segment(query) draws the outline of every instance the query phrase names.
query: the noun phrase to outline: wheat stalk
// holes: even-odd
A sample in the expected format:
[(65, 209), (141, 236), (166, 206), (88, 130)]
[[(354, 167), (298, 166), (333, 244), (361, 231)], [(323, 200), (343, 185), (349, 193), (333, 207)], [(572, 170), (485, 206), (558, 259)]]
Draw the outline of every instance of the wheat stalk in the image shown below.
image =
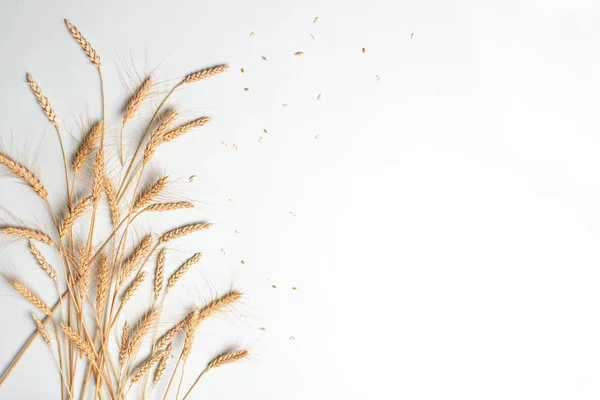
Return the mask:
[(37, 248), (32, 241), (29, 241), (29, 249), (31, 253), (35, 259), (42, 270), (54, 281), (57, 286), (58, 284), (57, 275), (55, 269), (51, 267), (49, 263), (46, 260)]
[(96, 142), (100, 136), (104, 128), (104, 124), (102, 120), (93, 125), (92, 127), (85, 136), (76, 150), (71, 164), (74, 172), (76, 174), (85, 163), (87, 159), (93, 150)]
[(207, 229), (211, 227), (213, 223), (196, 223), (194, 224), (186, 225), (172, 230), (167, 232), (161, 236), (158, 242), (160, 244), (164, 244), (170, 241), (187, 235), (194, 232)]
[(202, 253), (195, 253), (192, 257), (185, 261), (169, 279), (167, 285), (167, 290), (169, 290), (174, 287), (174, 286), (190, 268), (200, 260), (202, 256)]
[(48, 193), (38, 178), (28, 169), (15, 161), (8, 156), (0, 152), (0, 164), (6, 167), (16, 176), (20, 178), (26, 182), (42, 199), (46, 200), (48, 196)]
[(34, 79), (31, 74), (27, 73), (27, 81), (40, 105), (43, 111), (47, 117), (50, 122), (54, 125), (57, 130), (60, 130), (58, 122), (57, 117), (53, 109), (46, 96), (42, 94), (41, 90)]
[(182, 84), (188, 84), (209, 78), (220, 74), (228, 70), (229, 66), (227, 65), (219, 65), (205, 69), (189, 74), (183, 79)]
[(101, 64), (100, 59), (96, 52), (91, 45), (83, 36), (79, 31), (71, 22), (64, 18), (64, 21), (69, 31), (73, 37), (80, 45), (94, 66), (95, 66), (99, 69), (101, 68)]

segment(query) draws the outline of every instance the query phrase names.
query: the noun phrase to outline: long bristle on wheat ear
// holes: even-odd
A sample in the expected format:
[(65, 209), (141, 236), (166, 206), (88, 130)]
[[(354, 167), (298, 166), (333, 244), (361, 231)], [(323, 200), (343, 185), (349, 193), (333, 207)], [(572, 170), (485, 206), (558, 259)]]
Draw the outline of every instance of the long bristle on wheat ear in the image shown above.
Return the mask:
[(247, 357), (249, 351), (245, 349), (239, 351), (231, 352), (221, 355), (212, 360), (206, 369), (211, 369), (219, 367), (223, 365), (231, 363)]
[(42, 270), (58, 285), (57, 275), (55, 270), (46, 260), (41, 253), (37, 248), (32, 241), (29, 241), (29, 249), (31, 253)]
[(211, 227), (213, 223), (195, 223), (197, 224), (192, 224), (180, 227), (167, 232), (161, 236), (159, 240), (159, 244), (163, 244), (175, 239), (182, 237), (194, 232), (207, 229)]
[(16, 176), (20, 178), (28, 184), (42, 199), (46, 200), (48, 196), (48, 193), (40, 181), (29, 169), (18, 163), (5, 154), (0, 153), (0, 164), (6, 167)]
[(52, 317), (52, 312), (48, 306), (35, 294), (28, 288), (22, 283), (15, 279), (11, 278), (5, 277), (5, 279), (10, 286), (16, 291), (20, 294), (28, 301), (48, 316)]
[(97, 140), (100, 136), (103, 130), (104, 124), (102, 120), (92, 126), (81, 142), (76, 151), (71, 164), (75, 174), (80, 170), (80, 169), (85, 163), (87, 159), (93, 150)]
[(69, 31), (73, 37), (80, 45), (94, 66), (96, 66), (99, 70), (101, 67), (100, 58), (92, 47), (88, 40), (86, 40), (76, 27), (72, 23), (65, 18), (64, 21)]
[(96, 360), (95, 352), (92, 347), (83, 339), (68, 325), (64, 322), (61, 322), (61, 328), (63, 333), (70, 343), (74, 345), (90, 362), (94, 364)]
[(132, 208), (132, 214), (140, 210), (152, 202), (163, 190), (166, 186), (168, 181), (168, 177), (162, 177), (157, 180), (149, 187), (140, 194), (135, 201)]
[(80, 217), (91, 202), (91, 195), (83, 199), (77, 204), (71, 207), (65, 216), (60, 225), (58, 231), (59, 231), (59, 235), (62, 239), (66, 233)]
[(40, 231), (22, 227), (8, 226), (0, 226), (0, 232), (10, 236), (19, 237), (24, 239), (35, 240), (45, 244), (52, 247), (56, 248), (56, 245), (54, 243), (47, 235)]
[(53, 109), (46, 96), (42, 94), (41, 90), (34, 79), (31, 74), (27, 73), (26, 77), (27, 81), (40, 105), (43, 111), (49, 120), (55, 127), (59, 131), (59, 126), (58, 122), (57, 117)]
[(182, 84), (187, 84), (195, 82), (209, 78), (220, 74), (228, 70), (230, 66), (222, 64), (224, 65), (219, 65), (204, 69), (190, 74), (186, 76), (182, 82)]

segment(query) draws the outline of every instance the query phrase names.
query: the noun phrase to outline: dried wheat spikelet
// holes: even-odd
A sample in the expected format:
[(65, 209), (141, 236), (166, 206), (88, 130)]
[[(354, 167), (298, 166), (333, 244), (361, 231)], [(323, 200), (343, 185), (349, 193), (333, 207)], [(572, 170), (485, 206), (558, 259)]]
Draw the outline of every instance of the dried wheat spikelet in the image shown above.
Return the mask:
[(227, 65), (218, 65), (213, 67), (201, 70), (197, 72), (192, 73), (186, 76), (182, 82), (183, 84), (187, 84), (195, 82), (209, 78), (220, 74), (226, 71), (230, 67)]
[(146, 257), (149, 253), (151, 249), (152, 243), (152, 235), (146, 235), (140, 242), (133, 252), (131, 256), (124, 266), (123, 266), (119, 280), (119, 286), (122, 286), (127, 279), (128, 279), (138, 266)]
[(219, 367), (239, 360), (245, 358), (248, 354), (248, 350), (244, 349), (239, 351), (231, 352), (221, 355), (212, 360), (208, 366), (207, 370)]
[(168, 181), (168, 177), (162, 177), (157, 180), (149, 187), (138, 196), (132, 207), (132, 212), (134, 213), (140, 210), (152, 202), (163, 190), (166, 186)]
[(105, 175), (104, 182), (104, 186), (107, 197), (108, 204), (112, 222), (113, 223), (113, 227), (117, 227), (120, 221), (120, 212), (118, 203), (117, 199), (117, 195), (110, 179)]
[(211, 121), (211, 117), (201, 117), (171, 130), (166, 132), (162, 132), (158, 130), (152, 135), (146, 146), (143, 160), (145, 164), (149, 161), (160, 145), (170, 142), (182, 136), (191, 130), (203, 126)]
[(140, 323), (134, 335), (132, 335), (131, 339), (128, 344), (127, 349), (127, 358), (131, 356), (132, 353), (138, 349), (141, 343), (144, 338), (151, 330), (153, 324), (158, 317), (160, 312), (159, 312), (158, 308), (153, 308), (147, 313)]
[(27, 73), (27, 81), (47, 118), (53, 124), (57, 130), (59, 130), (59, 126), (56, 114), (55, 113), (46, 96), (42, 94), (41, 90), (34, 79), (31, 74)]
[(129, 341), (130, 337), (130, 328), (129, 323), (125, 322), (123, 329), (122, 339), (119, 356), (119, 361), (121, 365), (124, 365), (127, 360), (128, 350)]
[(199, 315), (200, 311), (195, 309), (193, 316), (188, 320), (186, 328), (186, 333), (182, 353), (182, 359), (186, 361), (191, 352), (193, 343), (195, 336), (195, 331), (200, 323), (199, 319)]
[(96, 66), (99, 70), (101, 67), (100, 58), (90, 44), (83, 36), (79, 31), (71, 22), (66, 19), (63, 19), (69, 31), (73, 37), (80, 45), (94, 66)]
[(47, 199), (48, 193), (40, 181), (30, 170), (18, 163), (8, 156), (0, 152), (0, 164), (6, 167), (16, 176), (20, 178), (24, 181), (43, 199)]
[(135, 383), (152, 368), (152, 366), (165, 357), (165, 352), (158, 353), (152, 356), (143, 364), (138, 369), (131, 379), (131, 383)]
[(98, 206), (105, 183), (104, 175), (104, 152), (102, 148), (101, 148), (96, 152), (96, 156), (93, 168), (92, 189), (92, 201), (95, 208)]
[(82, 298), (86, 298), (91, 281), (91, 271), (89, 259), (89, 252), (88, 247), (84, 245), (80, 245), (78, 253), (78, 266), (79, 280), (80, 290)]
[(183, 263), (181, 267), (177, 269), (177, 270), (169, 279), (167, 285), (167, 290), (171, 289), (193, 265), (197, 263), (202, 257), (202, 253), (197, 253)]
[(166, 257), (166, 248), (162, 248), (159, 253), (157, 257), (157, 265), (155, 274), (154, 291), (155, 297), (158, 298), (162, 290), (164, 277), (164, 272)]
[(141, 273), (137, 275), (125, 292), (123, 295), (121, 302), (121, 306), (124, 307), (126, 304), (133, 296), (139, 287), (141, 286), (145, 279), (146, 274), (145, 272), (141, 272)]
[(93, 364), (94, 364), (96, 360), (96, 356), (94, 351), (90, 344), (83, 339), (66, 323), (62, 321), (61, 326), (62, 332), (69, 341), (71, 343)]
[(242, 297), (242, 293), (236, 290), (232, 290), (223, 296), (212, 301), (200, 310), (198, 317), (197, 323), (199, 324), (211, 316), (231, 305), (239, 301)]
[(36, 326), (37, 331), (39, 332), (43, 339), (47, 344), (50, 347), (52, 347), (51, 340), (49, 335), (46, 329), (36, 315), (32, 313), (32, 317)]
[(25, 239), (34, 240), (38, 241), (52, 247), (56, 247), (53, 241), (44, 233), (40, 231), (28, 228), (11, 226), (0, 226), (0, 231), (7, 235), (18, 237)]
[(159, 244), (164, 244), (170, 241), (187, 235), (194, 232), (207, 229), (211, 227), (213, 223), (196, 223), (194, 224), (186, 225), (172, 230), (167, 232), (161, 236), (159, 240)]
[(48, 306), (35, 294), (27, 287), (22, 283), (16, 280), (11, 278), (5, 277), (5, 279), (9, 285), (29, 302), (36, 307), (46, 315), (52, 317), (52, 312)]
[(162, 356), (157, 366), (154, 377), (154, 385), (155, 385), (159, 382), (163, 375), (166, 369), (167, 365), (168, 358), (169, 358), (172, 352), (172, 343), (169, 343), (169, 344), (165, 350), (161, 354)]
[(192, 203), (183, 201), (184, 202), (163, 203), (153, 204), (146, 207), (144, 211), (153, 212), (160, 212), (194, 208), (194, 206)]
[(104, 128), (104, 124), (102, 120), (93, 125), (81, 142), (76, 150), (71, 164), (73, 169), (74, 173), (77, 173), (85, 163), (90, 155), (94, 148), (95, 144), (100, 136)]
[(150, 90), (152, 86), (152, 77), (148, 76), (142, 83), (135, 92), (130, 98), (126, 105), (123, 117), (123, 125), (125, 125), (135, 114), (139, 109), (144, 100), (149, 96)]
[(174, 338), (184, 329), (189, 321), (195, 314), (196, 310), (194, 310), (188, 314), (179, 322), (172, 328), (163, 335), (156, 343), (156, 348), (160, 349), (167, 345)]
[(103, 314), (104, 306), (105, 308), (106, 296), (108, 291), (109, 281), (109, 266), (108, 259), (105, 254), (101, 254), (99, 258), (98, 265), (98, 271), (96, 291), (96, 307), (99, 317)]
[(28, 244), (29, 245), (29, 249), (31, 253), (42, 270), (58, 285), (57, 275), (55, 270), (46, 260), (31, 240)]
[(92, 198), (89, 196), (83, 199), (77, 204), (70, 209), (65, 216), (58, 230), (59, 231), (59, 235), (62, 239), (66, 233), (80, 217), (88, 206), (90, 205)]

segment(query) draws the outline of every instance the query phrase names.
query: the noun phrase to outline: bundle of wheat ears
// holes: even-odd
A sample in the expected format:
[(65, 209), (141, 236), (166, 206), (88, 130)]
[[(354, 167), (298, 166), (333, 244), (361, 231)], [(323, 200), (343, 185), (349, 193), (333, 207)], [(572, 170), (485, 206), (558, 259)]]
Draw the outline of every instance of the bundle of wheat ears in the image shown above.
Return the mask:
[[(118, 182), (110, 177), (105, 166), (106, 148), (105, 142), (106, 108), (102, 67), (99, 55), (75, 26), (65, 19), (66, 27), (98, 72), (102, 90), (102, 115), (84, 136), (72, 156), (68, 156), (62, 140), (61, 126), (51, 104), (31, 75), (27, 73), (27, 81), (36, 99), (58, 135), (63, 157), (67, 201), (60, 214), (51, 207), (45, 185), (32, 171), (0, 151), (0, 164), (15, 177), (23, 181), (43, 200), (54, 223), (54, 228), (47, 232), (18, 224), (0, 226), (0, 235), (27, 242), (31, 255), (56, 288), (57, 300), (53, 306), (46, 304), (25, 281), (13, 276), (4, 276), (7, 283), (37, 309), (32, 315), (35, 332), (1, 377), (0, 385), (4, 383), (38, 336), (45, 342), (57, 365), (61, 381), (60, 394), (62, 399), (82, 399), (173, 398), (187, 399), (205, 372), (247, 357), (246, 349), (231, 350), (213, 358), (189, 387), (182, 387), (184, 373), (197, 330), (206, 319), (235, 305), (243, 297), (238, 290), (230, 290), (202, 306), (194, 306), (181, 321), (164, 329), (161, 319), (165, 299), (190, 268), (201, 260), (202, 253), (195, 253), (164, 281), (168, 245), (179, 238), (211, 228), (210, 222), (195, 222), (158, 234), (149, 234), (130, 244), (132, 224), (140, 215), (193, 208), (189, 201), (160, 202), (161, 194), (170, 181), (162, 176), (146, 186), (142, 178), (145, 169), (160, 147), (208, 123), (211, 119), (203, 116), (187, 122), (178, 122), (179, 110), (168, 106), (169, 98), (176, 90), (222, 73), (229, 68), (224, 64), (188, 74), (169, 91), (154, 112), (135, 151), (129, 158), (123, 150), (123, 128), (136, 114), (153, 89), (153, 77), (145, 79), (127, 102), (121, 121), (119, 160), (122, 168)], [(126, 303), (132, 299), (148, 275), (145, 269), (148, 264), (154, 272), (153, 293), (143, 315), (136, 320), (126, 321), (119, 318)], [(112, 232), (98, 241), (98, 219), (106, 208)], [(52, 265), (47, 261), (49, 252), (56, 252), (61, 265)], [(85, 235), (74, 235), (76, 223), (79, 228)], [(164, 375), (168, 368), (172, 372), (170, 378)], [(89, 168), (91, 174), (82, 173)]]

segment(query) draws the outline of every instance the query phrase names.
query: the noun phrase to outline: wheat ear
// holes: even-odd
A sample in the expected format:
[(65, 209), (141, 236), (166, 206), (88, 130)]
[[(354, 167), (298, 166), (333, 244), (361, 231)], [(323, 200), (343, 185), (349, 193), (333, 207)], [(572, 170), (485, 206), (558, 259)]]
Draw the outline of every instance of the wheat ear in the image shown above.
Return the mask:
[(9, 278), (5, 277), (5, 279), (10, 286), (16, 291), (20, 294), (28, 301), (42, 311), (46, 316), (52, 317), (52, 312), (48, 306), (35, 294), (28, 288), (22, 283), (14, 279)]
[(45, 244), (52, 247), (56, 248), (56, 245), (54, 243), (47, 235), (40, 231), (22, 227), (8, 226), (0, 226), (0, 231), (8, 235), (22, 238), (31, 240), (35, 240)]
[(168, 331), (157, 341), (156, 346), (157, 349), (163, 348), (165, 346), (186, 327), (190, 319), (194, 317), (196, 310), (194, 310), (185, 317), (172, 328)]
[(52, 348), (50, 336), (45, 327), (41, 322), (36, 315), (32, 313), (32, 317), (36, 326), (36, 328), (39, 333), (50, 348)]
[(83, 244), (79, 246), (78, 258), (79, 266), (78, 270), (79, 274), (79, 282), (81, 294), (82, 298), (85, 298), (87, 295), (92, 276), (91, 275), (91, 264), (89, 260), (89, 249), (87, 245)]
[(97, 140), (100, 136), (104, 128), (104, 124), (102, 120), (93, 125), (89, 132), (85, 136), (79, 145), (75, 153), (71, 164), (75, 174), (76, 174), (85, 163), (87, 159), (93, 150)]
[(192, 257), (185, 261), (169, 279), (167, 285), (167, 291), (174, 287), (174, 286), (190, 268), (200, 260), (203, 254), (199, 252), (193, 255)]
[(163, 190), (166, 186), (168, 181), (168, 177), (161, 177), (148, 188), (141, 193), (135, 201), (132, 207), (132, 213), (136, 212), (143, 208), (153, 201)]
[(139, 109), (144, 100), (149, 96), (150, 90), (152, 86), (152, 79), (149, 75), (142, 83), (128, 101), (124, 111), (122, 127), (121, 129), (119, 143), (119, 150), (121, 165), (124, 166), (123, 143), (123, 129), (126, 124), (135, 114)]
[(95, 209), (98, 206), (105, 183), (104, 175), (104, 152), (102, 148), (99, 148), (96, 153), (96, 156), (93, 169), (92, 188), (92, 200)]
[(28, 184), (42, 199), (46, 200), (48, 196), (48, 193), (44, 187), (39, 179), (28, 169), (22, 165), (13, 160), (8, 156), (6, 154), (0, 153), (0, 164), (6, 167), (16, 176), (20, 178)]
[(196, 223), (194, 224), (186, 225), (172, 230), (167, 232), (161, 236), (159, 240), (159, 244), (163, 244), (175, 239), (182, 237), (194, 232), (207, 229), (211, 227), (213, 223)]
[(159, 253), (157, 257), (157, 265), (155, 275), (154, 289), (155, 297), (158, 298), (162, 289), (163, 285), (164, 275), (164, 271), (166, 259), (166, 248), (162, 248)]
[(32, 241), (29, 241), (29, 249), (31, 253), (42, 270), (54, 281), (57, 286), (58, 284), (57, 275), (55, 269), (48, 263), (39, 250), (33, 243)]
[(159, 361), (157, 368), (155, 372), (153, 385), (156, 385), (160, 380), (164, 374), (165, 370), (166, 370), (167, 364), (168, 359), (172, 352), (172, 343), (169, 343), (169, 344), (163, 353), (161, 353), (162, 357)]
[(227, 65), (218, 65), (189, 74), (183, 79), (182, 84), (187, 84), (195, 82), (209, 78), (220, 74), (228, 70), (229, 66)]
[(141, 286), (145, 279), (146, 274), (147, 273), (143, 272), (139, 274), (138, 274), (127, 289), (124, 294), (121, 301), (121, 307), (124, 307), (126, 304), (133, 296), (139, 287)]
[(55, 127), (55, 128), (60, 131), (58, 122), (57, 117), (53, 109), (46, 96), (42, 94), (41, 90), (34, 79), (31, 74), (27, 73), (27, 81), (40, 105), (43, 111), (49, 120)]
[(158, 317), (160, 312), (156, 307), (149, 311), (146, 315), (142, 320), (127, 346), (127, 358), (129, 358), (133, 352), (137, 350), (141, 343), (143, 339), (149, 332), (154, 322)]
[(108, 204), (112, 222), (113, 223), (113, 227), (117, 227), (120, 221), (120, 212), (118, 203), (117, 199), (117, 195), (110, 179), (105, 175), (104, 182), (104, 186), (107, 197)]
[(129, 325), (126, 321), (123, 328), (122, 340), (119, 357), (119, 361), (121, 365), (124, 365), (127, 360), (128, 350), (129, 341), (130, 337), (130, 327)]
[(101, 67), (100, 58), (90, 44), (83, 36), (79, 31), (71, 22), (66, 19), (64, 19), (65, 24), (73, 37), (80, 45), (94, 66), (96, 66), (99, 70)]
[(160, 212), (176, 210), (194, 208), (194, 206), (191, 202), (187, 202), (183, 202), (163, 203), (153, 204), (146, 207), (144, 211), (153, 212)]
[(81, 200), (78, 204), (77, 204), (70, 209), (64, 218), (58, 230), (60, 238), (63, 238), (66, 233), (80, 217), (91, 202), (91, 195)]
[(121, 287), (134, 271), (140, 262), (141, 263), (146, 257), (151, 250), (152, 242), (152, 235), (146, 235), (139, 244), (134, 250), (131, 256), (122, 269), (120, 277), (118, 283)]
[(153, 365), (157, 363), (160, 360), (165, 357), (164, 351), (156, 354), (152, 356), (145, 362), (141, 365), (131, 379), (131, 383), (135, 383), (151, 369)]
[(63, 333), (68, 340), (94, 365), (96, 361), (96, 356), (94, 351), (90, 344), (83, 339), (68, 325), (64, 322), (61, 322), (61, 328)]
[(98, 265), (98, 271), (96, 291), (96, 307), (99, 317), (101, 318), (105, 306), (106, 296), (108, 291), (109, 281), (109, 265), (107, 255), (101, 254), (99, 258)]

